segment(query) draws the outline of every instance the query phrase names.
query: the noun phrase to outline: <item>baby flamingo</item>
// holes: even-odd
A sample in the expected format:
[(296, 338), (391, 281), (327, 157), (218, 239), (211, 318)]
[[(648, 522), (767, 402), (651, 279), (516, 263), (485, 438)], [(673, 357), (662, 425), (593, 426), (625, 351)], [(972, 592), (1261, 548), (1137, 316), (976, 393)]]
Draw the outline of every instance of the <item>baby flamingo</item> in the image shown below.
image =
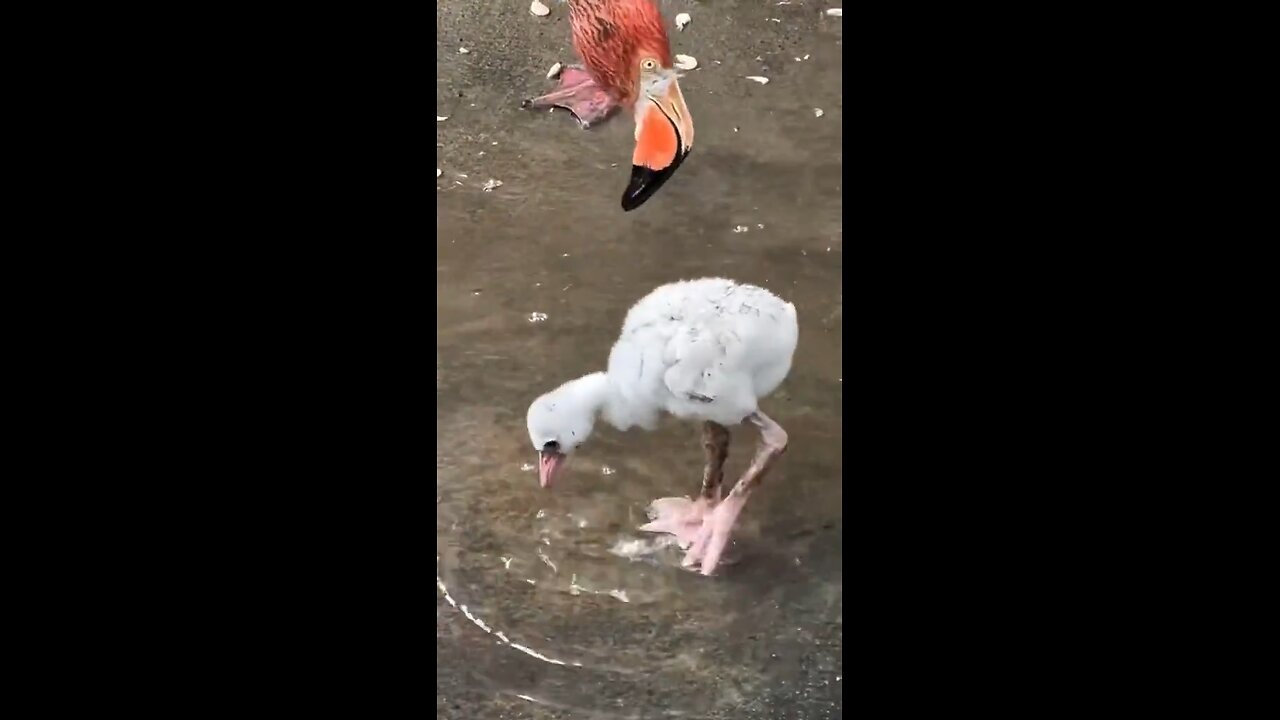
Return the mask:
[[(607, 372), (596, 372), (566, 383), (534, 400), (527, 413), (528, 436), (539, 456), (539, 476), (542, 487), (550, 487), (572, 453), (590, 437), (598, 417), (622, 431), (632, 426), (653, 429), (662, 413), (701, 422), (706, 461), (699, 499), (663, 498), (650, 505), (651, 522), (640, 530), (674, 534), (688, 550), (683, 565), (701, 564), (701, 573), (710, 575), (720, 561), (732, 529), (749, 496), (787, 446), (787, 432), (758, 408), (758, 400), (774, 391), (788, 375), (799, 336), (795, 307), (764, 289), (716, 277), (662, 285), (634, 304), (609, 357)], [(726, 498), (721, 498), (721, 481), (728, 452), (729, 426), (745, 422), (760, 430), (760, 443), (750, 466)]]

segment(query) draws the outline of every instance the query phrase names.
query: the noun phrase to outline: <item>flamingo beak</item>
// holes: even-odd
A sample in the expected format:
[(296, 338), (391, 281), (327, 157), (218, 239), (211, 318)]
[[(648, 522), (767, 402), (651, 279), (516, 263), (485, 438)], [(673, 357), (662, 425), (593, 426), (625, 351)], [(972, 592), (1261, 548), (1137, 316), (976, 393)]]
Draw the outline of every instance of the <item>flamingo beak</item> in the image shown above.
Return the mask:
[(621, 202), (624, 211), (634, 210), (648, 200), (674, 173), (691, 150), (693, 141), (692, 121), (677, 81), (673, 76), (659, 96), (645, 95), (636, 103), (636, 142), (631, 177)]

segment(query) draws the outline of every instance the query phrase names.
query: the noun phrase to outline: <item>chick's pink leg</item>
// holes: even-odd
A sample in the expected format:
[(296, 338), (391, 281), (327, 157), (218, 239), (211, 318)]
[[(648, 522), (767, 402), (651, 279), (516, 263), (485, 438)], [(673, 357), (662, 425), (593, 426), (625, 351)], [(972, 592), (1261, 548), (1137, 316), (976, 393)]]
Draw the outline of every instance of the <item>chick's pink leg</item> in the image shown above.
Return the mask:
[(652, 522), (640, 527), (640, 531), (669, 533), (677, 538), (682, 548), (687, 548), (696, 537), (702, 526), (705, 518), (720, 501), (723, 476), (723, 467), (727, 457), (730, 435), (728, 430), (722, 426), (708, 421), (703, 425), (702, 438), (706, 460), (700, 495), (695, 501), (684, 498), (663, 498), (652, 502), (648, 511)]
[(750, 466), (728, 496), (721, 502), (705, 518), (687, 553), (683, 563), (686, 567), (700, 564), (702, 575), (710, 575), (719, 563), (733, 528), (751, 492), (758, 486), (764, 475), (772, 466), (777, 457), (785, 451), (787, 444), (787, 434), (780, 426), (762, 412), (757, 411), (747, 419), (761, 430), (761, 440)]
[(618, 103), (592, 79), (585, 69), (580, 66), (570, 66), (560, 74), (558, 90), (536, 98), (523, 100), (521, 104), (523, 108), (541, 109), (557, 107), (569, 110), (576, 118), (582, 128), (586, 129), (608, 118), (618, 107)]

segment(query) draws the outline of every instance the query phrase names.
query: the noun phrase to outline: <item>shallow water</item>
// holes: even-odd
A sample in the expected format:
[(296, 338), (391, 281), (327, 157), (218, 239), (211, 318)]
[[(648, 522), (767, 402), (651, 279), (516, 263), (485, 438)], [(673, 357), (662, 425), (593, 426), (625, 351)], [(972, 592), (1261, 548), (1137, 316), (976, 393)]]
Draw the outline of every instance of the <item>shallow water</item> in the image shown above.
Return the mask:
[[(672, 36), (673, 52), (695, 55), (702, 66), (680, 80), (697, 128), (697, 146), (678, 172), (643, 208), (624, 214), (617, 205), (628, 176), (632, 124), (623, 116), (584, 133), (567, 114), (521, 111), (520, 98), (545, 91), (547, 66), (570, 61), (566, 8), (553, 3), (550, 18), (533, 19), (521, 3), (476, 3), (438, 2), (437, 111), (450, 119), (437, 125), (437, 351), (437, 708), (439, 717), (839, 717), (842, 693), (842, 454), (841, 19), (818, 17), (825, 3), (662, 3), (666, 16), (690, 11), (694, 23)], [(660, 283), (709, 274), (760, 284), (797, 305), (801, 337), (791, 375), (761, 407), (789, 432), (791, 446), (746, 506), (723, 566), (712, 579), (679, 568), (680, 552), (637, 530), (652, 499), (697, 492), (703, 461), (698, 425), (669, 420), (657, 432), (617, 432), (602, 423), (550, 492), (539, 488), (523, 415), (534, 397), (564, 381), (602, 368), (629, 306)], [(735, 482), (749, 460), (758, 435), (748, 426), (734, 427), (726, 483)], [(766, 87), (745, 80), (743, 75), (768, 75)], [(480, 188), (491, 177), (504, 183), (490, 193)]]

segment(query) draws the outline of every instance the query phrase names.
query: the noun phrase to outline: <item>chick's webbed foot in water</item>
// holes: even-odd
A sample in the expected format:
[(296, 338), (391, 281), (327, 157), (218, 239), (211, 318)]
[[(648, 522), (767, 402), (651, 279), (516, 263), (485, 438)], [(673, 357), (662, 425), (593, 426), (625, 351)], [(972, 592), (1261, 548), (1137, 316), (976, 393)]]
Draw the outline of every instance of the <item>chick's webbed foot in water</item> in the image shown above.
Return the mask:
[(703, 525), (704, 518), (709, 515), (714, 506), (712, 500), (704, 497), (694, 501), (684, 497), (671, 497), (654, 500), (647, 510), (651, 522), (639, 527), (639, 531), (671, 534), (676, 537), (681, 549), (686, 549), (693, 543)]
[(586, 129), (608, 118), (618, 107), (616, 101), (592, 79), (585, 69), (578, 66), (570, 66), (561, 73), (557, 90), (537, 98), (522, 100), (521, 108), (538, 109), (559, 107), (570, 111), (578, 121), (582, 128)]
[(733, 527), (745, 504), (745, 497), (731, 495), (715, 507), (704, 519), (694, 538), (682, 563), (686, 568), (699, 564), (702, 574), (710, 575), (721, 562), (724, 551), (728, 544)]

